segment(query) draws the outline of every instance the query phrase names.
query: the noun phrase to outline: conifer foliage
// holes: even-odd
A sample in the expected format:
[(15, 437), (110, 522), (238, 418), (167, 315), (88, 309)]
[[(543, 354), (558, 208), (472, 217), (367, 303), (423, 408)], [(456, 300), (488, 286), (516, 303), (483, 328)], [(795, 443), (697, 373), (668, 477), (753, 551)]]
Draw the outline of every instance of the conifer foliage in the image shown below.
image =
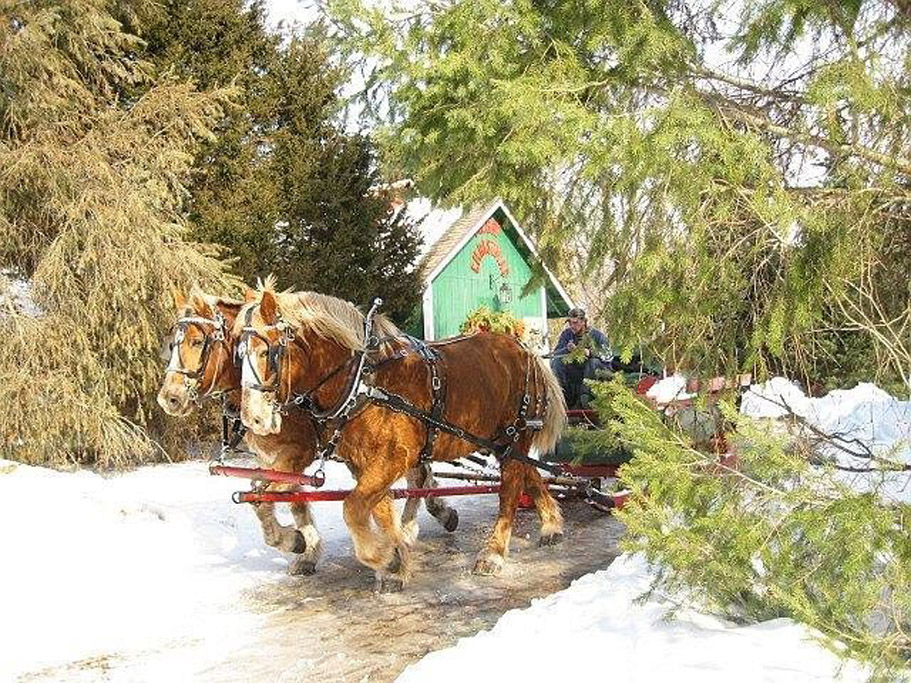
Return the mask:
[(196, 282), (227, 293), (237, 286), (211, 249), (189, 242), (181, 210), (194, 141), (208, 136), (226, 98), (226, 91), (200, 92), (185, 82), (165, 79), (147, 88), (150, 65), (135, 59), (142, 44), (112, 17), (113, 3), (106, 0), (32, 0), (4, 3), (0, 26), (0, 265), (7, 279), (29, 283), (30, 306), (9, 298), (0, 317), (0, 404), (0, 456), (31, 462), (94, 462), (106, 466), (147, 459), (162, 451), (150, 435), (158, 415), (152, 405), (161, 374), (160, 342), (173, 316), (172, 292)]
[(380, 189), (382, 184), (372, 142), (367, 137), (345, 131), (340, 123), (338, 90), (348, 74), (336, 62), (318, 26), (282, 39), (266, 31), (263, 2), (246, 3), (242, 0), (170, 0), (157, 6), (139, 29), (147, 43), (143, 54), (162, 74), (173, 71), (207, 89), (234, 84), (236, 91), (233, 103), (214, 128), (214, 136), (200, 145), (190, 186), (189, 219), (194, 235), (202, 241), (223, 245), (236, 260), (234, 270), (248, 282), (274, 272), (282, 287), (315, 290), (364, 304), (377, 295), (385, 300), (384, 310), (402, 322), (417, 303), (418, 286), (414, 267), (419, 243), (416, 227), (404, 211), (390, 209), (391, 197)]
[(644, 341), (668, 364), (706, 374), (738, 370), (777, 371), (817, 379), (859, 371), (901, 384), (911, 374), (911, 291), (901, 278), (907, 261), (911, 166), (911, 63), (911, 16), (906, 0), (713, 2), (653, 0), (643, 2), (470, 0), (408, 2), (391, 11), (360, 0), (327, 0), (327, 11), (346, 49), (364, 66), (368, 109), (385, 125), (384, 145), (390, 165), (414, 177), (421, 193), (455, 204), (493, 195), (506, 198), (536, 235), (544, 253), (557, 262), (566, 246), (585, 254), (587, 272), (601, 278), (587, 285), (600, 288), (612, 338), (628, 352)]
[(907, 531), (909, 505), (894, 501), (894, 491), (907, 485), (907, 467), (886, 457), (872, 465), (866, 476), (840, 468), (838, 461), (807, 450), (786, 431), (739, 415), (728, 406), (723, 411), (737, 431), (733, 437), (736, 459), (720, 463), (718, 456), (696, 447), (686, 433), (667, 425), (656, 411), (619, 384), (603, 384), (595, 391), (603, 405), (609, 405), (615, 431), (635, 458), (620, 473), (631, 492), (627, 506), (618, 514), (629, 530), (624, 542), (626, 551), (641, 551), (659, 570), (655, 588), (686, 597), (702, 607), (744, 624), (787, 616), (805, 622), (832, 638), (841, 654), (865, 660), (883, 680), (900, 675), (911, 656), (911, 537)]
[[(326, 0), (327, 14), (344, 46), (366, 71), (366, 108), (383, 126), (387, 163), (414, 178), (421, 193), (456, 204), (497, 194), (510, 202), (556, 264), (566, 247), (577, 251), (601, 296), (610, 339), (629, 353), (641, 343), (667, 365), (702, 377), (747, 371), (842, 383), (872, 377), (907, 395), (911, 388), (911, 250), (911, 5), (905, 0), (636, 1), (468, 0), (401, 2), (393, 11), (362, 0)], [(875, 463), (861, 492), (839, 465), (729, 411), (737, 466), (722, 465), (622, 387), (598, 388), (615, 428), (603, 434), (605, 448), (616, 439), (635, 456), (620, 472), (633, 493), (622, 517), (628, 526), (627, 549), (643, 551), (659, 570), (658, 582), (741, 622), (790, 615), (818, 628), (887, 675), (911, 659), (911, 583), (908, 506), (886, 496), (891, 475), (907, 477), (908, 464)]]

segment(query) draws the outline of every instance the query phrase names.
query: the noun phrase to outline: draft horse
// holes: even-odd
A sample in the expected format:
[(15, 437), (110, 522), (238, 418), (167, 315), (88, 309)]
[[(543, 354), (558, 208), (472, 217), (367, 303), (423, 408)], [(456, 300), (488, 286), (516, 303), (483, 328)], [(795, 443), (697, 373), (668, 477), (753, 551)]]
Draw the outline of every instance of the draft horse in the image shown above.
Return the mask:
[[(178, 317), (174, 326), (166, 371), (157, 402), (168, 415), (185, 417), (204, 401), (221, 399), (225, 417), (230, 421), (239, 414), (241, 373), (236, 360), (237, 340), (233, 333), (235, 321), (244, 302), (210, 295), (194, 289), (188, 298), (175, 294)], [(296, 413), (288, 416), (278, 433), (262, 436), (243, 429), (236, 436), (242, 436), (263, 466), (283, 472), (302, 472), (314, 461), (319, 437), (313, 418), (304, 414)], [(275, 504), (267, 502), (254, 504), (254, 511), (261, 525), (266, 544), (293, 555), (288, 567), (291, 574), (313, 574), (322, 551), (321, 539), (312, 519), (309, 503), (303, 501), (290, 504), (294, 526), (283, 526), (275, 517)], [(441, 498), (427, 499), (428, 511), (450, 532), (458, 526), (458, 513)], [(432, 487), (437, 485), (428, 466), (408, 471), (409, 486)], [(403, 520), (408, 537), (416, 538), (418, 530), (416, 519), (418, 500), (414, 500), (405, 508)], [(268, 483), (266, 490), (294, 490), (294, 484)]]
[[(276, 292), (267, 286), (260, 289), (259, 300), (245, 305), (235, 323), (235, 334), (243, 339), (241, 420), (255, 433), (264, 436), (280, 432), (291, 407), (311, 413), (330, 435), (329, 444), (349, 466), (358, 483), (344, 501), (344, 514), (358, 560), (376, 571), (379, 587), (394, 589), (404, 585), (410, 576), (410, 543), (398, 523), (388, 490), (407, 470), (425, 462), (455, 460), (477, 450), (526, 457), (532, 447), (542, 454), (552, 450), (566, 419), (562, 391), (549, 366), (510, 336), (486, 332), (427, 345), (407, 337), (382, 315), (366, 318), (349, 302), (313, 292)], [(501, 461), (500, 515), (486, 544), (476, 559), (475, 572), (496, 575), (504, 564), (519, 496), (524, 489), (533, 497), (541, 522), (541, 544), (553, 544), (562, 539), (562, 515), (536, 468), (520, 459), (505, 456)], [(532, 422), (540, 423), (538, 432), (525, 428)]]

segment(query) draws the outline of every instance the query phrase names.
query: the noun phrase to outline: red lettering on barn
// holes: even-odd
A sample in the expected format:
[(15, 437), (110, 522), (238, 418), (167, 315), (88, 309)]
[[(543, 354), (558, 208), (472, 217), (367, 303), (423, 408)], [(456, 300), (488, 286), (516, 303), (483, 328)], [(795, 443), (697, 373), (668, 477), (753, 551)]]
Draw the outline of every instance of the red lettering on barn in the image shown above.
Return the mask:
[[(505, 277), (509, 275), (509, 265), (502, 253), (500, 246), (497, 242), (487, 239), (482, 239), (477, 245), (471, 255), (471, 269), (477, 273), (480, 271), (481, 263), (485, 256), (492, 256), (496, 261), (502, 276)], [(497, 230), (499, 230), (499, 226), (492, 218), (488, 223), (492, 222), (497, 225)]]
[(479, 234), (489, 234), (496, 235), (501, 232), (501, 226), (495, 219), (491, 217), (484, 224), (479, 230)]

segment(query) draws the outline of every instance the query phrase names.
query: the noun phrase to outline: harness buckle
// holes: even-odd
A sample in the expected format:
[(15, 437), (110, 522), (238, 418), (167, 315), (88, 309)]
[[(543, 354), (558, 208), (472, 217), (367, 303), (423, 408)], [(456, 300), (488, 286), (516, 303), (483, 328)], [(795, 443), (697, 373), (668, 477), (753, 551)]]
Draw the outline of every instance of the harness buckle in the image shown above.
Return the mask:
[(435, 374), (433, 374), (431, 383), (433, 391), (438, 391), (441, 387), (441, 381), (439, 377)]
[(508, 436), (513, 436), (517, 434), (517, 430), (515, 426), (511, 425), (506, 428), (505, 433)]

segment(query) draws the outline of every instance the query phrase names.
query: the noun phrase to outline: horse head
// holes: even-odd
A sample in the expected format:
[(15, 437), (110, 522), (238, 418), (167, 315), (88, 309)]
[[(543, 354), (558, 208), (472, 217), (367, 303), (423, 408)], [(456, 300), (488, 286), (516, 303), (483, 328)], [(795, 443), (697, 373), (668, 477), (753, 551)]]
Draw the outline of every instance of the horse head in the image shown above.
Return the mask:
[(166, 413), (177, 416), (188, 415), (199, 400), (238, 389), (240, 384), (240, 374), (234, 362), (234, 341), (231, 331), (242, 302), (213, 297), (194, 290), (188, 299), (179, 294), (174, 295), (179, 315), (172, 329), (167, 369), (157, 400)]
[(282, 414), (289, 406), (303, 403), (313, 409), (315, 415), (321, 412), (321, 406), (331, 405), (341, 398), (351, 376), (352, 362), (364, 349), (363, 316), (352, 304), (333, 297), (312, 292), (273, 292), (267, 283), (260, 291), (258, 301), (254, 300), (243, 308), (234, 329), (241, 339), (242, 373), (241, 419), (254, 433), (262, 435), (277, 433), (281, 428)]

